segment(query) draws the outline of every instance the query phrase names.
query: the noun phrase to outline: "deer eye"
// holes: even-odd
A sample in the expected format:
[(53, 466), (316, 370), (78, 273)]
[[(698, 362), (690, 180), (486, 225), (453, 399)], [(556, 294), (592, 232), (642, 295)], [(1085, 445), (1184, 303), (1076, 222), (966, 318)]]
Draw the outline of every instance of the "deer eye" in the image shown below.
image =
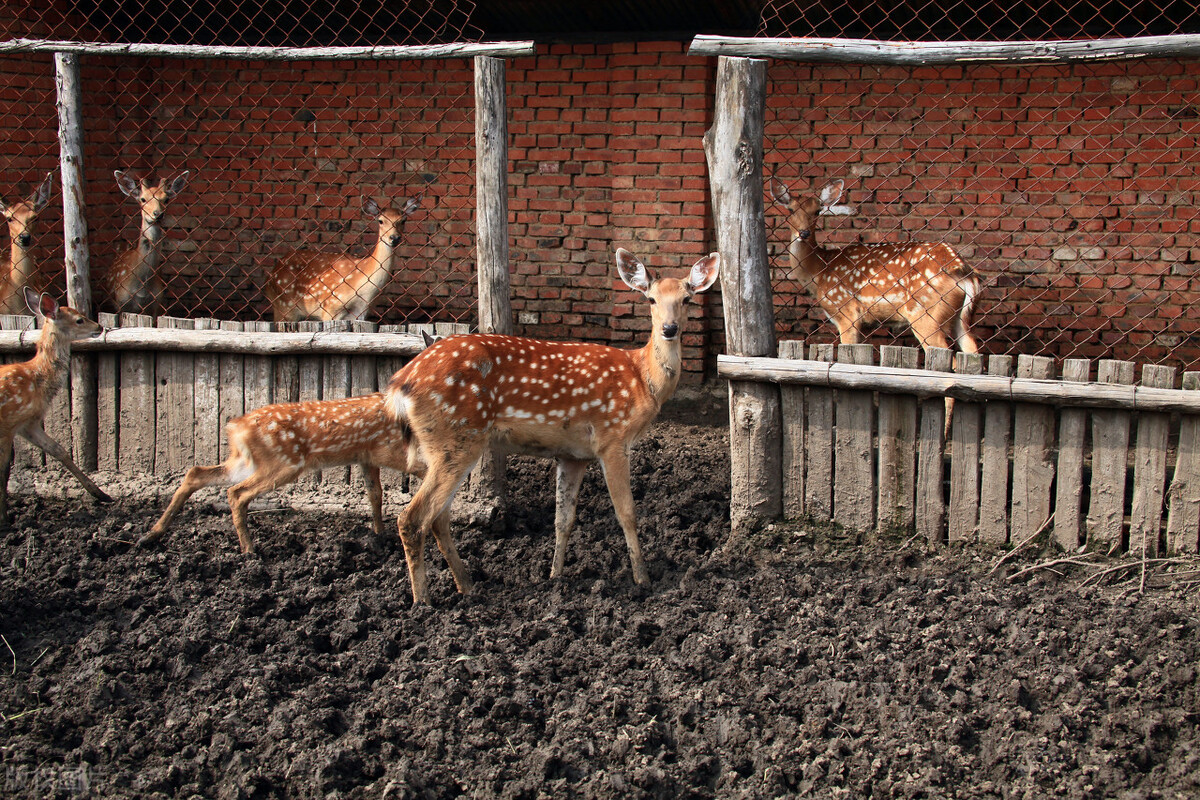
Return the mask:
[(656, 300), (655, 298), (651, 296), (647, 296), (649, 301), (651, 305), (655, 305), (656, 304)]

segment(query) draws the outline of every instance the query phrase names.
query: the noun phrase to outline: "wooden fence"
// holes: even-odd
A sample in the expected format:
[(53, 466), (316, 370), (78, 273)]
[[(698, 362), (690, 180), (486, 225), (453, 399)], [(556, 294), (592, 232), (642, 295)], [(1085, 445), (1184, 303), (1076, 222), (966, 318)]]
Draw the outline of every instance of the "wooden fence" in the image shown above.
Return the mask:
[[(73, 379), (57, 398), (46, 420), (47, 432), (70, 450), (81, 467), (135, 474), (178, 475), (194, 464), (216, 464), (228, 455), (223, 426), (231, 418), (269, 403), (341, 398), (369, 393), (384, 388), (393, 373), (424, 346), (420, 331), (439, 336), (467, 332), (468, 325), (455, 323), (401, 326), (361, 322), (261, 323), (124, 315), (99, 314), (100, 323), (110, 329), (103, 338), (76, 344), (72, 360), (95, 359), (95, 386), (80, 386)], [(0, 316), (0, 350), (8, 361), (28, 358), (39, 333), (31, 317)], [(17, 469), (57, 465), (35, 448), (18, 445)], [(347, 469), (326, 470), (319, 479), (323, 483), (346, 483), (350, 477)], [(95, 430), (87, 430), (78, 420), (94, 414)]]
[[(1134, 384), (1135, 364), (1123, 361), (1099, 361), (1094, 381), (1088, 359), (1067, 359), (1056, 381), (1053, 359), (1024, 356), (1008, 356), (953, 355), (949, 350), (931, 350), (920, 370), (918, 348), (882, 347), (877, 367), (871, 345), (812, 345), (805, 360), (802, 342), (780, 342), (780, 359), (720, 356), (719, 373), (732, 381), (778, 383), (783, 421), (781, 482), (785, 517), (829, 520), (859, 532), (910, 530), (932, 543), (966, 541), (1020, 544), (1044, 532), (1062, 549), (1156, 554), (1197, 551), (1200, 541), (1200, 391), (1200, 373), (1187, 372), (1176, 390), (1174, 368), (1143, 365), (1139, 384)], [(955, 397), (947, 440), (945, 397)]]

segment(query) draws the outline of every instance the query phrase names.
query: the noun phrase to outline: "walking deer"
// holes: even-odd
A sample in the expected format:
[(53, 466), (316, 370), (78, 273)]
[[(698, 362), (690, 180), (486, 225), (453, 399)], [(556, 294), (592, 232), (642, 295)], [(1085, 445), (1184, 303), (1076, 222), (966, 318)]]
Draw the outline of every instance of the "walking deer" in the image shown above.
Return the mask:
[(386, 411), (409, 426), (427, 464), (426, 477), (398, 522), (415, 604), (428, 602), (424, 549), (426, 534), (431, 529), (462, 593), (469, 585), (447, 527), (433, 524), (444, 516), (463, 479), (489, 444), (510, 452), (557, 458), (555, 545), (551, 579), (562, 575), (568, 539), (574, 526), (578, 496), (585, 468), (599, 459), (619, 522), (624, 532), (636, 584), (646, 584), (649, 580), (637, 537), (635, 508), (630, 483), (629, 450), (674, 392), (681, 374), (680, 333), (690, 298), (709, 289), (718, 277), (720, 258), (715, 252), (697, 261), (685, 279), (653, 277), (629, 250), (617, 249), (616, 260), (620, 276), (627, 286), (646, 295), (651, 305), (652, 328), (650, 341), (642, 349), (627, 351), (597, 344), (550, 342), (496, 334), (451, 336), (430, 346), (392, 377), (385, 396)]
[[(189, 498), (198, 489), (215, 484), (229, 487), (227, 494), (234, 524), (243, 553), (251, 553), (255, 548), (246, 523), (248, 503), (265, 492), (289, 484), (307, 472), (358, 463), (363, 470), (375, 533), (383, 534), (381, 467), (419, 475), (425, 471), (423, 461), (406, 424), (396, 422), (384, 412), (382, 392), (345, 399), (271, 404), (231, 420), (226, 427), (230, 456), (220, 465), (191, 467), (161, 517), (138, 543), (145, 546), (160, 539)], [(448, 516), (437, 523), (448, 528)]]
[(421, 197), (407, 200), (402, 210), (391, 208), (381, 209), (373, 199), (364, 198), (363, 209), (366, 215), (377, 218), (379, 226), (378, 238), (373, 252), (361, 259), (345, 254), (334, 254), (308, 250), (294, 251), (281, 257), (268, 277), (264, 288), (276, 322), (312, 320), (322, 321), (362, 319), (389, 280), (395, 264), (395, 249), (401, 241), (406, 220), (420, 203)]
[(35, 217), (48, 203), (51, 191), (53, 173), (50, 173), (34, 191), (28, 200), (6, 203), (0, 200), (0, 212), (5, 217), (11, 239), (11, 249), (7, 263), (0, 263), (0, 314), (24, 314), (25, 304), (22, 290), (28, 283), (35, 269), (35, 262), (30, 251), (33, 239)]
[(863, 323), (906, 322), (924, 348), (949, 346), (951, 333), (965, 353), (978, 353), (978, 344), (970, 329), (973, 310), (981, 288), (979, 279), (950, 246), (944, 243), (924, 243), (853, 245), (837, 249), (822, 248), (816, 243), (815, 226), (818, 215), (845, 215), (854, 213), (853, 207), (840, 204), (844, 181), (838, 180), (825, 185), (818, 197), (793, 198), (785, 186), (775, 182), (774, 198), (789, 209), (788, 223), (793, 235), (788, 249), (791, 266), (805, 282), (831, 321), (837, 326), (841, 343), (859, 343)]
[(0, 524), (7, 524), (7, 488), (12, 460), (14, 436), (19, 435), (60, 461), (98, 501), (110, 502), (111, 498), (97, 487), (75, 464), (66, 450), (46, 433), (43, 426), (46, 412), (53, 398), (65, 383), (72, 342), (101, 335), (102, 328), (73, 308), (58, 306), (48, 294), (40, 295), (23, 286), (23, 297), (29, 309), (43, 325), (34, 358), (26, 362), (0, 366)]
[(163, 180), (135, 179), (125, 172), (118, 170), (113, 173), (120, 191), (139, 204), (141, 225), (137, 246), (119, 255), (111, 267), (108, 278), (108, 295), (118, 310), (134, 313), (156, 313), (161, 309), (163, 285), (160, 267), (163, 261), (163, 232), (162, 225), (168, 203), (186, 186), (191, 171), (184, 171), (167, 184)]

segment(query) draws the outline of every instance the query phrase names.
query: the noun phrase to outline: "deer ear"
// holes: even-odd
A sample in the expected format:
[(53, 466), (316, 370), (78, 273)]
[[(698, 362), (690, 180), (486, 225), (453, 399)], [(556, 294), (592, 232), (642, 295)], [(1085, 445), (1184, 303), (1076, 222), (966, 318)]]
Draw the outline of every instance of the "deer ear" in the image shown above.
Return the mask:
[(839, 179), (829, 183), (821, 189), (820, 198), (822, 208), (827, 208), (835, 204), (841, 199), (844, 186), (844, 180)]
[(137, 182), (127, 173), (117, 169), (114, 173), (120, 191), (128, 197), (136, 199), (140, 196), (140, 188)]
[(632, 289), (645, 293), (650, 289), (650, 279), (645, 267), (634, 254), (623, 248), (618, 248), (616, 252), (616, 261), (619, 274), (623, 282)]
[(691, 269), (688, 281), (689, 287), (693, 293), (699, 293), (707, 291), (715, 282), (719, 274), (720, 256), (718, 252), (714, 252), (696, 262)]
[(45, 179), (36, 190), (32, 199), (31, 204), (35, 212), (42, 210), (48, 203), (52, 189), (53, 172), (47, 174)]
[(23, 286), (22, 289), (24, 298), (26, 305), (32, 314), (36, 317), (41, 318), (42, 314), (40, 308), (41, 302), (39, 294), (27, 286)]
[(440, 340), (441, 337), (436, 337), (430, 334), (426, 331), (422, 330), (421, 333), (424, 344), (424, 347), (428, 348), (435, 343)]
[(173, 179), (167, 190), (168, 199), (172, 198), (182, 191), (189, 179), (190, 171), (185, 171)]
[(416, 197), (408, 200), (405, 204), (402, 212), (405, 217), (411, 215), (420, 204), (423, 198), (423, 193)]
[(791, 204), (791, 195), (786, 185), (778, 179), (773, 179), (771, 183), (772, 195), (773, 199), (778, 203), (787, 206)]
[(380, 209), (374, 198), (364, 198), (362, 207), (365, 213), (369, 216), (375, 217), (380, 214)]

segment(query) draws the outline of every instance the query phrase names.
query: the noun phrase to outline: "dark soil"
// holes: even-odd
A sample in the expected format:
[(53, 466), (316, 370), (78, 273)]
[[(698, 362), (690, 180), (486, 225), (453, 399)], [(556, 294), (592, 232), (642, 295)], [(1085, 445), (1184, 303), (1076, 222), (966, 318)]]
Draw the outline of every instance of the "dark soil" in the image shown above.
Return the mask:
[(501, 797), (1193, 797), (1200, 793), (1200, 642), (1196, 591), (1179, 582), (1138, 591), (1136, 582), (1081, 587), (1081, 574), (1040, 571), (1011, 582), (1004, 578), (1045, 555), (1014, 558), (989, 575), (1001, 554), (979, 548), (930, 550), (902, 540), (856, 544), (827, 530), (780, 528), (735, 544), (729, 535), (727, 435), (721, 410), (676, 408), (634, 450), (634, 488), (652, 588), (633, 586), (626, 550), (598, 469), (588, 472), (564, 579), (547, 580), (553, 547), (553, 465), (548, 461), (510, 460), (511, 507), (501, 534), (456, 527), (456, 540), (478, 584), (474, 596), (458, 597), (439, 553), (430, 547), (432, 608), (413, 609), (402, 550), (393, 536), (380, 543), (371, 533), (364, 499), (342, 513), (282, 510), (251, 518), (260, 554), (241, 556), (225, 509), (197, 502), (158, 549), (138, 549), (128, 543), (157, 516), (165, 499), (127, 496), (107, 508), (75, 496), (16, 493), (15, 524), (0, 535), (0, 795), (20, 797), (386, 798)]

